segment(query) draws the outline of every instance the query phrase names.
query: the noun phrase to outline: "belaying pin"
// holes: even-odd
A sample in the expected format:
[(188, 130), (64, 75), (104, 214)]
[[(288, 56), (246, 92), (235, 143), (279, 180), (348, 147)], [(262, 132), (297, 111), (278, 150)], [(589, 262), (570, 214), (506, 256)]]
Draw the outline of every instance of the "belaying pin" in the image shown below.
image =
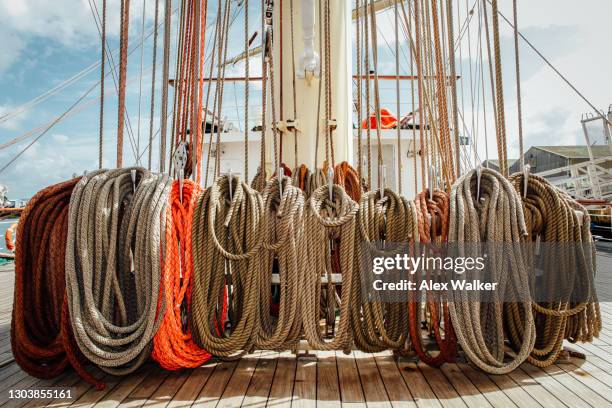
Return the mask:
[(480, 191), (482, 172), (482, 166), (479, 164), (476, 169), (477, 181), (477, 191), (476, 196), (478, 202), (480, 199)]
[(327, 174), (328, 180), (328, 186), (329, 200), (332, 201), (333, 201), (333, 184), (334, 172), (332, 168), (330, 167), (329, 166)]
[(277, 172), (277, 176), (279, 187), (279, 191), (280, 199), (282, 200), (283, 193), (282, 186), (282, 182), (284, 175), (284, 169), (283, 167), (279, 167)]
[(133, 188), (133, 192), (135, 193), (136, 189), (136, 169), (132, 169), (131, 172), (131, 176)]
[(228, 179), (229, 193), (230, 201), (233, 200), (233, 181), (232, 174), (232, 170), (231, 167), (228, 171), (227, 176), (228, 174)]
[(381, 181), (380, 192), (381, 200), (384, 199), (385, 195), (386, 181), (386, 166), (382, 164), (380, 165), (379, 166), (379, 172), (381, 175)]
[(528, 164), (526, 164), (523, 169), (523, 177), (524, 175), (523, 183), (523, 196), (524, 198), (527, 197), (528, 186), (528, 182), (530, 171), (530, 165)]

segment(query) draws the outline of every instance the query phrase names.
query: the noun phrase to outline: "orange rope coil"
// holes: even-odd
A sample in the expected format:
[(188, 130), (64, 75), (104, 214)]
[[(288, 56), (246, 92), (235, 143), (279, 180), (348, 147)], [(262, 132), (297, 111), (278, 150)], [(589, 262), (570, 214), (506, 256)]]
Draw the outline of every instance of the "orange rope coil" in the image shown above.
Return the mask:
[[(190, 180), (184, 180), (182, 190), (182, 202), (179, 181), (174, 181), (170, 195), (170, 204), (167, 208), (166, 219), (166, 245), (165, 258), (163, 262), (162, 282), (163, 294), (167, 306), (161, 325), (153, 341), (154, 345), (152, 356), (164, 368), (170, 370), (177, 370), (183, 368), (194, 368), (200, 366), (211, 358), (210, 354), (198, 346), (192, 337), (188, 316), (190, 312), (193, 269), (192, 254), (192, 221), (195, 204), (202, 190), (198, 185)], [(226, 314), (224, 301), (223, 317)]]

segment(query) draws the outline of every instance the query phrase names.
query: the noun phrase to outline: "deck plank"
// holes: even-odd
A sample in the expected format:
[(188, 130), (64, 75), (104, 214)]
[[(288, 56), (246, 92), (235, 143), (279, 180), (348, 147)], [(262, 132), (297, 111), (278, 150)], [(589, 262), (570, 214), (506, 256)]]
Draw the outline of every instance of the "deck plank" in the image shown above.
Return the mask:
[(287, 408), (291, 406), (297, 363), (295, 356), (290, 352), (284, 352), (279, 355), (276, 369), (270, 391), (269, 398), (267, 404), (275, 408)]
[(336, 358), (338, 369), (338, 376), (342, 405), (350, 407), (365, 407), (366, 403), (356, 362), (354, 353), (346, 355), (342, 352), (336, 351)]
[(390, 402), (393, 408), (412, 408), (417, 406), (409, 387), (406, 384), (401, 378), (401, 374), (397, 364), (393, 356), (390, 352), (375, 354), (374, 358), (388, 396)]
[(296, 365), (291, 407), (316, 407), (317, 372), (317, 361), (310, 358), (298, 358)]
[(360, 352), (354, 352), (355, 359), (366, 403), (368, 407), (381, 408), (390, 407), (392, 406), (390, 402), (379, 370), (375, 360), (372, 354)]
[[(352, 407), (464, 407), (468, 406), (519, 407), (571, 407), (612, 406), (612, 325), (612, 303), (601, 303), (603, 328), (599, 337), (591, 344), (566, 344), (570, 348), (585, 353), (586, 361), (577, 358), (542, 369), (526, 364), (508, 375), (495, 376), (486, 374), (467, 363), (447, 364), (438, 370), (406, 359), (396, 360), (390, 352), (371, 355), (359, 351), (346, 356), (341, 352), (315, 352), (316, 359), (298, 358), (290, 352), (258, 352), (239, 361), (230, 362), (212, 361), (196, 369), (169, 373), (151, 362), (130, 376), (121, 378), (95, 373), (107, 383), (106, 389), (99, 391), (70, 371), (55, 379), (43, 380), (29, 376), (14, 363), (10, 351), (10, 324), (12, 301), (12, 273), (0, 272), (0, 362), (7, 361), (6, 365), (0, 367), (0, 406), (30, 408), (46, 405), (52, 407), (82, 407), (95, 405), (102, 408), (166, 406), (176, 408), (192, 406), (217, 407), (288, 407), (317, 406), (325, 408), (341, 404)], [(41, 388), (54, 386), (71, 387), (75, 398), (70, 400), (9, 401), (7, 391), (11, 389)]]
[(317, 408), (335, 407), (341, 398), (338, 377), (338, 373), (337, 362), (335, 352), (331, 351), (317, 351), (317, 392), (316, 396), (317, 402)]
[(477, 370), (467, 363), (458, 363), (457, 366), (487, 400), (491, 405), (497, 408), (503, 408), (517, 406), (486, 374), (478, 370)]
[(253, 408), (265, 407), (269, 397), (271, 386), (277, 366), (279, 354), (278, 352), (262, 352), (260, 356), (252, 378), (243, 401), (242, 405), (246, 407)]
[(215, 407), (222, 395), (229, 381), (238, 365), (238, 361), (231, 361), (227, 362), (221, 362), (215, 366), (214, 370), (205, 385), (204, 385), (195, 399), (192, 406), (197, 407)]
[(229, 381), (217, 405), (218, 408), (229, 408), (241, 406), (256, 368), (261, 351), (253, 354), (245, 356), (240, 360)]
[(209, 379), (215, 369), (216, 363), (210, 363), (192, 370), (186, 380), (177, 392), (172, 400), (168, 405), (169, 408), (182, 408), (189, 407), (196, 398)]
[(414, 399), (418, 407), (428, 408), (432, 407), (442, 407), (442, 405), (422, 373), (414, 362), (410, 362), (402, 358), (397, 364), (400, 372)]

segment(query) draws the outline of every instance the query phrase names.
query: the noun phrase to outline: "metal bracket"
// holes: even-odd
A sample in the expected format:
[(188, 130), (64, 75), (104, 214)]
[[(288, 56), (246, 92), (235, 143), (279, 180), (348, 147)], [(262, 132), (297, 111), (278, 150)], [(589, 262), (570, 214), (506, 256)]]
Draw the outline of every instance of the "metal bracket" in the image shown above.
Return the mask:
[(280, 131), (285, 133), (286, 132), (290, 132), (294, 131), (299, 130), (299, 121), (296, 119), (286, 119), (288, 120), (284, 120), (278, 121), (276, 123), (276, 128)]
[(188, 159), (187, 142), (185, 141), (180, 141), (177, 146), (173, 154), (173, 159), (174, 176), (179, 182), (179, 191), (180, 201), (182, 204), (183, 198), (183, 186), (185, 167)]
[(337, 120), (335, 119), (331, 119), (327, 121), (327, 125), (332, 131), (336, 130), (337, 126)]

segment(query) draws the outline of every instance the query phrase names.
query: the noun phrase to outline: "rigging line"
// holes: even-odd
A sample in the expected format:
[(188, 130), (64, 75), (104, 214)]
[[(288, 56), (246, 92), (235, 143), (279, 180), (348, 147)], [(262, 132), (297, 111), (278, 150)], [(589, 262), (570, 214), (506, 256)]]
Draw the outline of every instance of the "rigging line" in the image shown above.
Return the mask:
[[(238, 131), (242, 133), (242, 124), (240, 114), (240, 112), (238, 108), (238, 102), (237, 95), (236, 82), (232, 82), (233, 88), (233, 92), (235, 104), (234, 106), (236, 109), (236, 116), (238, 124)], [(245, 139), (248, 144), (248, 126), (245, 126)], [(245, 149), (246, 152), (249, 149)]]
[[(470, 100), (472, 113), (471, 118), (471, 132), (474, 137), (475, 135), (475, 122), (474, 107), (475, 103), (474, 96), (474, 76), (472, 58), (472, 52), (471, 29), (471, 25), (468, 25), (467, 30), (468, 53), (469, 69), (469, 80)], [(468, 0), (465, 0), (465, 4), (466, 12), (471, 17), (472, 14), (468, 8), (469, 7)]]
[[(209, 76), (203, 121), (205, 128), (207, 125), (207, 118), (209, 111), (210, 94), (212, 87), (212, 81), (211, 79), (213, 76), (215, 56), (217, 55), (217, 42), (220, 30), (221, 15), (221, 0), (219, 0), (215, 21), (215, 30), (213, 36), (213, 44), (210, 55), (211, 61), (209, 68)], [(211, 129), (209, 133), (209, 139), (207, 155), (207, 162), (206, 166), (204, 187), (208, 187), (208, 180), (211, 158), (211, 152), (213, 141), (215, 116), (215, 112), (212, 112), (211, 123)], [(213, 104), (216, 103), (216, 87), (215, 90), (215, 95)], [(215, 111), (214, 104), (213, 106), (213, 111)], [(215, 82), (215, 87), (217, 86)], [(214, 173), (213, 178), (214, 180)]]
[(121, 17), (120, 32), (120, 57), (119, 90), (118, 115), (117, 146), (117, 152), (116, 167), (121, 169), (123, 162), (123, 141), (124, 121), (125, 99), (125, 83), (127, 68), (127, 52), (129, 32), (128, 30), (129, 24), (129, 12), (130, 0), (121, 0), (121, 9), (120, 13)]
[[(106, 39), (106, 58), (108, 59), (112, 74), (112, 77), (115, 88), (118, 93), (117, 65), (115, 62), (114, 53), (109, 53), (107, 49), (111, 47)], [(100, 28), (101, 24), (101, 18), (96, 4), (94, 0), (89, 0), (88, 2), (96, 27), (101, 38), (102, 38), (102, 33)], [(132, 142), (134, 137), (129, 114), (127, 108), (125, 111), (125, 117), (127, 128), (128, 136)], [(140, 42), (136, 45), (139, 46), (143, 44), (143, 42)], [(148, 39), (151, 34), (151, 31), (146, 38)]]
[[(155, 0), (154, 34), (153, 45), (152, 70), (151, 93), (150, 115), (149, 122), (149, 145), (153, 144), (152, 143), (153, 133), (153, 119), (155, 107), (155, 88), (156, 72), (157, 52), (158, 30), (159, 8), (159, 0)], [(147, 166), (148, 170), (151, 170), (152, 160), (152, 156), (151, 149), (149, 149), (148, 160), (148, 164)]]
[(519, 150), (520, 164), (521, 172), (524, 168), (524, 155), (523, 132), (522, 113), (521, 90), (521, 78), (520, 74), (519, 51), (519, 45), (517, 7), (517, 1), (513, 0), (514, 45), (515, 51), (515, 60), (516, 80), (517, 102), (518, 126)]
[(163, 59), (162, 78), (162, 95), (161, 118), (162, 116), (160, 131), (160, 146), (159, 169), (161, 173), (165, 172), (165, 163), (167, 139), (167, 123), (169, 74), (171, 43), (171, 14), (172, 0), (165, 0), (164, 23)]
[(106, 0), (102, 0), (102, 22), (101, 45), (100, 92), (99, 127), (99, 150), (98, 154), (99, 164), (99, 169), (102, 169), (103, 165), (103, 150), (104, 134), (103, 130), (104, 122), (104, 85), (105, 73), (106, 29), (106, 19), (107, 5)]
[[(481, 76), (482, 102), (483, 100), (483, 123), (484, 127), (485, 149), (485, 156), (487, 169), (489, 167), (488, 140), (488, 134), (487, 123), (488, 119), (487, 115), (486, 106), (487, 106), (485, 92), (485, 76), (484, 71), (485, 71), (483, 55), (482, 38), (483, 34), (481, 29), (480, 36), (481, 48), (480, 54)], [(479, 3), (479, 24), (482, 26), (483, 23), (482, 8)]]
[[(179, 132), (177, 130), (180, 126), (180, 118), (176, 117), (181, 113), (179, 107), (182, 100), (181, 96), (183, 82), (182, 71), (183, 46), (184, 36), (180, 34), (184, 33), (185, 19), (185, 0), (179, 1), (180, 12), (178, 18), (178, 24), (176, 24), (176, 57), (174, 63), (174, 71), (176, 83), (173, 93), (173, 100), (172, 102), (173, 110), (176, 114), (172, 116), (170, 147), (169, 157), (172, 158), (174, 154), (174, 149), (177, 142)], [(169, 159), (169, 169), (168, 174), (172, 174), (173, 168), (173, 161)]]
[(452, 116), (455, 144), (455, 153), (457, 162), (455, 171), (458, 178), (461, 174), (460, 151), (460, 139), (458, 125), (457, 89), (456, 78), (454, 30), (454, 26), (452, 8), (452, 0), (447, 0), (447, 28), (448, 46), (449, 52), (448, 59), (450, 63), (451, 89)]
[[(380, 95), (378, 73), (378, 57), (377, 28), (376, 15), (374, 5), (374, 0), (369, 0), (370, 2), (371, 21), (372, 39), (371, 46), (372, 44), (372, 50), (374, 73), (374, 91), (376, 121), (377, 125), (376, 129), (377, 139), (378, 162), (379, 169), (383, 164), (381, 137), (381, 130)], [(383, 176), (379, 170), (378, 175), (378, 187), (381, 188)]]
[[(27, 102), (20, 105), (11, 111), (0, 115), (0, 124), (32, 108), (52, 96), (53, 96), (67, 87), (73, 84), (95, 70), (100, 67), (101, 61), (97, 59), (97, 61), (88, 66), (72, 76)], [(107, 58), (111, 58), (113, 54), (117, 54), (119, 50), (118, 48), (111, 51), (106, 50)]]
[[(84, 102), (84, 98), (91, 92), (91, 88), (83, 95), (70, 107), (60, 115), (56, 116), (56, 117), (40, 126), (25, 133), (15, 138), (10, 141), (0, 145), (0, 151), (22, 141), (30, 137), (37, 132), (46, 132), (63, 120), (91, 106), (95, 103), (100, 100), (100, 95)], [(92, 89), (99, 86), (100, 82), (99, 81), (92, 85)], [(132, 146), (132, 152), (135, 154), (134, 146)], [(106, 73), (107, 77), (111, 73)], [(37, 137), (35, 142), (41, 137)], [(21, 155), (23, 151), (18, 154)], [(25, 148), (28, 149), (29, 145)]]
[[(148, 150), (152, 150), (153, 142), (154, 138), (158, 136), (161, 132), (161, 127), (158, 127), (154, 134), (153, 133), (153, 137), (150, 141), (150, 142), (143, 150), (140, 154), (140, 157), (141, 159)], [(171, 111), (167, 116), (168, 118), (174, 114), (174, 111)]]
[[(411, 105), (413, 125), (412, 128), (412, 137), (414, 156), (413, 166), (414, 176), (414, 191), (418, 192), (418, 177), (417, 154), (416, 124), (415, 95), (414, 81), (411, 81)], [(414, 62), (413, 47), (409, 46), (410, 62), (410, 75), (414, 77)], [(412, 37), (412, 26), (410, 20), (406, 22), (406, 29), (410, 34), (410, 38), (408, 38), (408, 33), (406, 34), (409, 44)], [(408, 11), (409, 15), (412, 14), (412, 7), (410, 1), (408, 4)], [(402, 10), (403, 14), (406, 15), (403, 2), (401, 2)], [(419, 121), (423, 120), (419, 116)], [(423, 154), (420, 151), (419, 149), (419, 154)], [(422, 155), (421, 160), (422, 162)]]
[(71, 111), (92, 92), (99, 86), (99, 83), (96, 83), (92, 86), (67, 109), (63, 114), (58, 117), (38, 136), (23, 149), (7, 163), (0, 169), (0, 174), (1, 174), (22, 155), (28, 150), (50, 130), (53, 126), (61, 121)]
[(249, 126), (249, 95), (250, 59), (248, 55), (249, 49), (249, 0), (245, 0), (244, 5), (244, 30), (245, 52), (246, 57), (245, 62), (245, 72), (244, 95), (244, 139), (244, 180), (248, 183), (249, 179), (248, 156), (248, 152), (249, 148), (248, 144)]
[[(141, 118), (142, 96), (142, 80), (144, 60), (144, 44), (140, 51), (140, 72), (139, 87), (138, 108), (137, 131), (137, 152), (141, 151), (140, 150), (141, 126)], [(144, 33), (146, 13), (146, 6), (147, 0), (143, 0), (143, 4), (141, 30), (141, 41), (145, 42), (144, 41)], [(139, 161), (137, 161), (137, 165), (139, 165)]]
[[(612, 126), (612, 122), (604, 115), (600, 109), (596, 108), (594, 104), (588, 99), (586, 97), (582, 92), (578, 90), (576, 86), (551, 63), (524, 35), (518, 30), (518, 35), (549, 67), (592, 109), (596, 112), (600, 114), (603, 120)], [(497, 13), (510, 27), (514, 29), (514, 25), (510, 21), (502, 12), (498, 10)], [(491, 0), (483, 0), (489, 3), (491, 3)]]
[[(0, 150), (3, 150), (20, 142), (27, 139), (32, 136), (42, 131), (54, 121), (59, 115), (47, 122), (33, 129), (29, 130), (18, 136), (4, 143), (0, 144)], [(68, 115), (66, 115), (66, 118), (92, 105), (98, 101), (98, 98), (93, 98), (87, 102), (81, 104), (76, 108)]]
[(394, 4), (395, 46), (395, 55), (396, 85), (396, 99), (397, 121), (396, 125), (397, 147), (397, 161), (398, 183), (398, 193), (402, 194), (401, 163), (401, 137), (400, 120), (401, 116), (400, 95), (400, 86), (399, 77), (400, 73), (399, 54), (400, 50), (399, 43), (399, 19), (398, 0), (395, 0)]

